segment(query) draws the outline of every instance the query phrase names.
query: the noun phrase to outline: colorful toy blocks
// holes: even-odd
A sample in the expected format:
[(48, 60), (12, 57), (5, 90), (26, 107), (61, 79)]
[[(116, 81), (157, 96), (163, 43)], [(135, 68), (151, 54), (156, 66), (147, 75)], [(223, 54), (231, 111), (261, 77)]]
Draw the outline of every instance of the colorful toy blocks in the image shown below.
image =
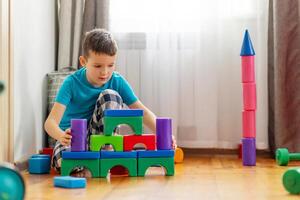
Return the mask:
[(255, 53), (249, 34), (248, 30), (246, 30), (244, 36), (243, 42), (240, 55), (241, 56), (242, 72), (243, 96), (243, 105), (244, 109), (242, 115), (243, 128), (242, 149), (242, 158), (244, 166), (256, 166), (256, 146), (255, 142), (256, 132), (256, 120), (255, 116), (256, 108), (256, 89), (255, 76), (254, 57)]
[[(65, 176), (69, 175), (75, 167), (84, 167), (90, 170), (92, 174), (92, 177), (107, 177), (109, 172), (114, 173), (114, 168), (117, 171), (130, 176), (144, 176), (147, 169), (152, 166), (163, 166), (166, 170), (166, 175), (170, 176), (174, 175), (174, 150), (172, 150), (172, 124), (170, 118), (161, 118), (157, 119), (157, 134), (142, 134), (143, 130), (142, 126), (143, 118), (143, 112), (140, 110), (106, 110), (104, 113), (104, 129), (105, 135), (90, 135), (90, 151), (81, 151), (80, 147), (77, 152), (63, 152), (62, 157), (61, 175)], [(127, 124), (131, 126), (135, 132), (134, 135), (127, 135), (123, 136), (119, 135), (113, 135), (114, 128), (121, 124)], [(137, 144), (143, 144), (146, 146), (146, 150), (140, 151), (135, 151), (133, 147)], [(114, 151), (103, 150), (102, 147), (107, 144), (112, 144)], [(159, 135), (159, 148), (156, 148), (156, 135)], [(124, 168), (128, 170), (128, 174), (124, 173)]]
[(86, 186), (86, 178), (80, 178), (68, 176), (61, 176), (57, 177), (54, 177), (54, 185), (55, 187), (70, 188), (85, 188)]
[(46, 174), (50, 172), (50, 165), (51, 161), (50, 159), (50, 155), (49, 155), (35, 154), (37, 155), (32, 155), (32, 156), (29, 160), (29, 167), (28, 169), (30, 174)]
[(147, 150), (155, 150), (156, 146), (156, 138), (154, 134), (144, 134), (142, 135), (126, 135), (123, 137), (124, 141), (124, 151), (131, 151), (133, 150), (135, 145), (140, 143), (145, 145)]

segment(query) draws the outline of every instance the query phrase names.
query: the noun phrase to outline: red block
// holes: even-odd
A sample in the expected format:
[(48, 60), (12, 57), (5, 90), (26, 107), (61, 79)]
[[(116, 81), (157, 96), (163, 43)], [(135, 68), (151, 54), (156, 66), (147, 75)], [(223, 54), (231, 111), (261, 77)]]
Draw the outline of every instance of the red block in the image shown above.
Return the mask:
[(52, 159), (53, 152), (53, 148), (43, 148), (42, 153), (42, 154), (46, 154), (51, 156)]
[(243, 83), (243, 98), (244, 106), (244, 110), (256, 110), (256, 84), (254, 83)]
[(125, 135), (123, 138), (124, 151), (132, 151), (135, 145), (141, 143), (145, 145), (147, 150), (155, 150), (156, 148), (156, 138), (154, 134), (144, 134), (142, 135)]
[(255, 138), (256, 136), (256, 124), (255, 111), (243, 111), (242, 117), (243, 127), (243, 137), (246, 138)]
[(242, 56), (242, 82), (244, 83), (251, 82), (255, 82), (255, 78), (254, 65), (254, 56)]

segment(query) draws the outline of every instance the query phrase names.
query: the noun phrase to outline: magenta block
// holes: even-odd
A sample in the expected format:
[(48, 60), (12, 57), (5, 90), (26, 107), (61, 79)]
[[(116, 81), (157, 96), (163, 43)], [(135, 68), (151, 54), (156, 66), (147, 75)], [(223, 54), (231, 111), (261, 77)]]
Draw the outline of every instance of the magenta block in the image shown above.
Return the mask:
[(255, 82), (255, 78), (254, 61), (254, 56), (243, 56), (241, 57), (242, 61), (242, 82), (245, 83), (251, 82)]
[(246, 166), (255, 166), (256, 164), (256, 145), (255, 138), (243, 138), (242, 141), (242, 155), (243, 165)]
[(171, 118), (157, 118), (156, 121), (156, 127), (157, 145), (157, 150), (171, 150), (172, 148), (172, 122)]
[(256, 84), (254, 83), (243, 83), (243, 98), (244, 106), (244, 110), (256, 110)]
[(243, 129), (243, 137), (246, 138), (255, 138), (256, 136), (256, 118), (255, 111), (243, 111), (242, 115)]
[(71, 151), (86, 151), (87, 149), (87, 120), (85, 119), (72, 119), (71, 122), (71, 133), (72, 137), (71, 142)]

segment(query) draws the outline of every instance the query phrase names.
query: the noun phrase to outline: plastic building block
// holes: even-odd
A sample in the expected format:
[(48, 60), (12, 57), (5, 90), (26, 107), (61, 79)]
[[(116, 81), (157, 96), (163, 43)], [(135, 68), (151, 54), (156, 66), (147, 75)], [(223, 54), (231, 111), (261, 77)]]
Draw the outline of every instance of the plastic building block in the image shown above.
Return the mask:
[(159, 165), (165, 168), (166, 172), (166, 176), (173, 176), (174, 174), (174, 157), (168, 157), (166, 158), (138, 158), (138, 176), (145, 176), (145, 174), (148, 168), (152, 166), (157, 166)]
[(113, 158), (137, 158), (137, 152), (134, 151), (130, 152), (122, 152), (106, 151), (101, 151), (101, 157), (102, 159)]
[(157, 149), (160, 150), (168, 150), (172, 149), (172, 122), (171, 118), (157, 118), (156, 121), (156, 127), (157, 145)]
[(243, 83), (243, 98), (244, 106), (244, 110), (256, 110), (256, 84), (254, 83)]
[(90, 150), (93, 151), (100, 151), (102, 146), (106, 144), (111, 144), (113, 147), (115, 151), (123, 151), (123, 136), (121, 135), (108, 136), (102, 135), (91, 135), (90, 138)]
[(42, 150), (42, 154), (45, 154), (50, 155), (51, 158), (53, 154), (53, 148), (43, 148)]
[(255, 138), (256, 136), (256, 124), (255, 115), (255, 111), (243, 111), (242, 115), (243, 129), (243, 137), (246, 138)]
[(61, 170), (61, 174), (62, 176), (66, 176), (70, 175), (70, 174), (75, 167), (84, 167), (88, 169), (91, 172), (92, 176), (93, 177), (99, 177), (99, 165), (100, 167), (99, 161), (100, 161), (99, 159), (89, 160), (76, 160), (62, 159)]
[(182, 163), (184, 158), (184, 153), (182, 149), (178, 147), (175, 149), (175, 151), (174, 162), (177, 163)]
[(86, 160), (93, 159), (100, 159), (100, 152), (75, 152), (63, 151), (62, 154), (62, 158), (65, 159), (81, 159), (79, 160), (88, 159)]
[(71, 144), (71, 151), (86, 151), (87, 149), (87, 120), (85, 119), (71, 119), (71, 133), (72, 137)]
[(105, 110), (104, 111), (104, 116), (115, 117), (136, 117), (143, 116), (143, 110), (139, 109), (129, 109), (117, 110), (111, 109), (107, 109)]
[(254, 60), (254, 56), (243, 56), (241, 57), (242, 63), (242, 83), (255, 82), (255, 78), (254, 65), (255, 67)]
[(246, 30), (244, 35), (243, 42), (240, 54), (240, 56), (251, 56), (255, 55), (255, 53), (250, 37), (248, 30)]
[(101, 159), (100, 164), (100, 177), (106, 177), (108, 173), (108, 170), (114, 167), (115, 166), (122, 166), (128, 169), (129, 173), (129, 176), (137, 176), (137, 159), (133, 158), (118, 158), (114, 159)]
[(54, 185), (55, 187), (72, 188), (85, 188), (86, 186), (86, 178), (80, 178), (68, 176), (56, 176), (58, 177), (54, 177)]
[(138, 151), (138, 158), (151, 158), (168, 157), (174, 157), (174, 150), (158, 150), (156, 151)]
[(125, 124), (129, 125), (132, 129), (136, 135), (141, 135), (143, 132), (143, 117), (104, 117), (104, 133), (106, 136), (110, 136), (112, 135), (114, 130), (118, 125)]
[(256, 164), (256, 147), (255, 138), (243, 138), (242, 141), (242, 155), (243, 165), (246, 166), (255, 166)]
[(276, 158), (277, 164), (281, 166), (285, 166), (288, 165), (289, 161), (296, 160), (300, 160), (300, 153), (289, 153), (288, 149), (284, 148), (278, 148), (276, 151)]
[(50, 159), (50, 155), (46, 154), (35, 154), (30, 157), (32, 158), (45, 158)]
[(147, 150), (155, 150), (156, 148), (156, 136), (153, 134), (145, 134), (141, 135), (126, 135), (122, 138), (124, 138), (123, 144), (124, 142), (124, 151), (132, 151), (135, 145), (141, 143), (145, 145)]
[(29, 167), (28, 169), (30, 174), (45, 174), (50, 172), (50, 165), (51, 161), (50, 160), (50, 156), (48, 155), (33, 155), (29, 160)]
[(287, 191), (292, 194), (299, 194), (300, 192), (300, 168), (291, 168), (293, 169), (288, 169), (284, 174), (282, 180), (284, 186)]
[(3, 200), (22, 200), (24, 199), (25, 191), (25, 184), (24, 180), (21, 175), (12, 164), (8, 163), (4, 163), (2, 162), (0, 166), (0, 178), (1, 182), (0, 193), (0, 199)]

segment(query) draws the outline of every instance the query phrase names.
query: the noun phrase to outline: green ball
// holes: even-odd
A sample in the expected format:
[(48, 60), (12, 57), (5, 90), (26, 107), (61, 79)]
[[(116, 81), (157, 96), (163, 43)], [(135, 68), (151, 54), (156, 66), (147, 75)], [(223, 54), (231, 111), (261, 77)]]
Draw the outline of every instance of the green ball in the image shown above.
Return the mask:
[(300, 192), (300, 168), (292, 168), (294, 169), (290, 169), (285, 172), (282, 179), (283, 183), (284, 186), (287, 191), (292, 194), (299, 194)]
[(289, 160), (289, 154), (288, 149), (284, 148), (278, 148), (276, 151), (276, 160), (278, 165), (282, 166), (286, 166), (288, 164)]
[(5, 165), (0, 165), (0, 178), (1, 182), (0, 193), (0, 199), (3, 200), (20, 200), (24, 199), (25, 190), (25, 186), (24, 181), (22, 177), (17, 171), (12, 168), (14, 167), (6, 165), (4, 166)]

